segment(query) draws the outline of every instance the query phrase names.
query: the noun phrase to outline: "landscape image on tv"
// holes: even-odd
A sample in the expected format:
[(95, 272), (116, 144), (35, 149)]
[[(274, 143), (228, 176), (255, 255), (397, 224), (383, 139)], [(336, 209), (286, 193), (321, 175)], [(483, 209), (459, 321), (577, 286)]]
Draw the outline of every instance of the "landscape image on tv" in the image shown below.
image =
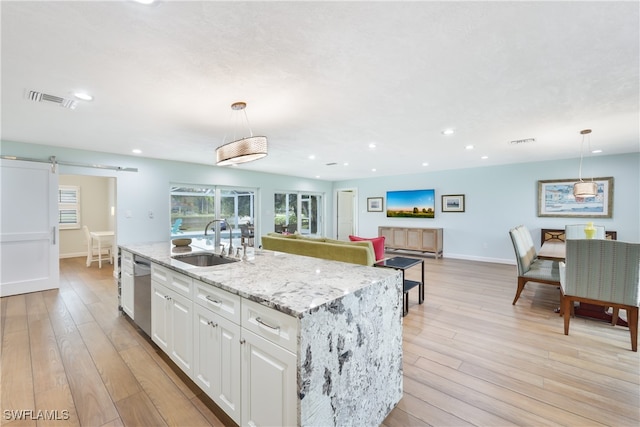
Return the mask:
[(400, 218), (404, 217), (411, 218), (435, 218), (435, 192), (432, 188), (427, 190), (387, 191), (387, 205), (386, 216)]

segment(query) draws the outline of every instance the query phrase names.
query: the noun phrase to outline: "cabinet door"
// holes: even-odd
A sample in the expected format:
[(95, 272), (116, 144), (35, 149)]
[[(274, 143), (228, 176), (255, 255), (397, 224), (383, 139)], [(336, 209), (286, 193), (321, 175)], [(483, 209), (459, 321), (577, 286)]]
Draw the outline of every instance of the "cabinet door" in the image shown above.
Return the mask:
[(387, 227), (379, 227), (378, 232), (379, 236), (384, 237), (385, 237), (385, 246), (393, 246), (393, 242), (392, 229)]
[(390, 246), (394, 247), (395, 248), (402, 248), (406, 247), (406, 229), (397, 228), (393, 228), (391, 234), (392, 238), (391, 239), (392, 244)]
[(120, 303), (123, 310), (131, 319), (134, 319), (134, 277), (132, 272), (123, 269), (121, 273), (121, 298)]
[(296, 364), (296, 356), (292, 353), (243, 328), (241, 330), (243, 342), (242, 349), (242, 365), (241, 369), (242, 383), (242, 426), (297, 426)]
[(194, 350), (193, 379), (207, 394), (221, 408), (237, 423), (241, 423), (240, 410), (240, 326), (196, 304), (194, 308)]
[(154, 281), (152, 281), (151, 312), (151, 324), (152, 340), (167, 354), (169, 354), (169, 317), (167, 314), (168, 294), (168, 290)]
[(422, 250), (422, 229), (406, 229), (406, 234), (407, 236), (405, 248), (412, 250)]
[(168, 324), (170, 329), (169, 334), (169, 356), (183, 371), (189, 375), (191, 374), (193, 358), (193, 336), (192, 301), (170, 290), (167, 290), (169, 295), (168, 316), (170, 320)]
[(437, 233), (435, 229), (431, 230), (424, 229), (422, 233), (422, 245), (421, 249), (425, 251), (433, 252), (437, 252), (437, 247), (436, 243)]

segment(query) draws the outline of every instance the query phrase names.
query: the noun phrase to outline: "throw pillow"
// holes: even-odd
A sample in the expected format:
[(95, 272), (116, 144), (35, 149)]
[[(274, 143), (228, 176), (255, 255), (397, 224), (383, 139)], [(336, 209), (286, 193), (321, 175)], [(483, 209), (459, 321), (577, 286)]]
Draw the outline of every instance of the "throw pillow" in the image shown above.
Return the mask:
[(385, 238), (384, 236), (372, 238), (364, 238), (356, 236), (350, 235), (349, 236), (350, 241), (371, 241), (373, 246), (376, 259), (377, 262), (385, 257)]

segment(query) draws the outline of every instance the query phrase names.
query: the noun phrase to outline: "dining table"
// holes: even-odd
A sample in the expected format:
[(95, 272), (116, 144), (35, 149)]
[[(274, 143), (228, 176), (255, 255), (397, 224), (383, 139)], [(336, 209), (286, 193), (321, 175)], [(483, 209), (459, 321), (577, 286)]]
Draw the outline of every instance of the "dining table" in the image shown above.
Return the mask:
[[(538, 252), (538, 258), (561, 262), (564, 262), (566, 257), (566, 245), (564, 241), (547, 241), (542, 244), (540, 249)], [(612, 320), (612, 315), (607, 312), (608, 307), (604, 306), (586, 303), (582, 302), (574, 308), (575, 315), (577, 316), (591, 318), (609, 322), (610, 324)], [(623, 319), (619, 317), (617, 323), (620, 326), (628, 326), (627, 322)], [(557, 309), (557, 313), (561, 310)]]
[[(94, 231), (90, 233), (91, 238), (97, 241), (98, 245), (98, 264), (100, 269), (102, 266), (102, 245), (107, 243), (113, 245), (113, 239), (115, 235), (115, 231)], [(112, 263), (114, 254), (113, 249), (110, 251), (111, 261)]]

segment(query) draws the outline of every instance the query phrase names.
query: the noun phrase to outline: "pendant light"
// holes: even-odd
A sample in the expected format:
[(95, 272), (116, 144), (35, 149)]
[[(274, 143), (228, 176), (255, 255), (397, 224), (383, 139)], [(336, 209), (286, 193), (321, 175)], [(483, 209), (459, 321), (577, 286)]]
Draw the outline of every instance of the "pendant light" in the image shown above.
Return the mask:
[(216, 149), (216, 164), (219, 166), (234, 165), (254, 161), (267, 156), (267, 138), (264, 136), (254, 136), (251, 130), (246, 112), (246, 102), (236, 102), (231, 105), (232, 110), (239, 113), (242, 112), (249, 132), (249, 136), (235, 140), (231, 142), (224, 144), (225, 138), (222, 145)]
[(586, 129), (579, 132), (582, 136), (581, 153), (580, 157), (579, 176), (579, 181), (574, 184), (573, 191), (574, 196), (578, 199), (582, 199), (592, 197), (596, 197), (597, 193), (597, 183), (592, 180), (588, 182), (583, 181), (582, 176), (582, 168), (584, 147), (585, 139), (589, 137), (589, 148), (590, 146), (590, 137), (591, 129)]

